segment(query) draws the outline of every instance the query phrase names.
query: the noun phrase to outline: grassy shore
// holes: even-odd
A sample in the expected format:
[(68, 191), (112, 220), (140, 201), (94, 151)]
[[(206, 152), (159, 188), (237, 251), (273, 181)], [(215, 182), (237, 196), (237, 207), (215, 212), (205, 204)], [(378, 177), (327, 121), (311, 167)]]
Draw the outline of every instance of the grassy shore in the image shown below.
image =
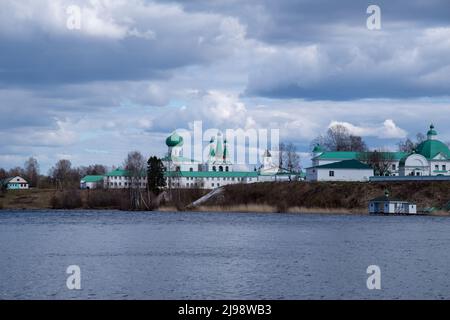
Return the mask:
[(56, 190), (50, 189), (30, 189), (28, 190), (11, 190), (5, 193), (0, 195), (0, 208), (7, 209), (47, 209), (51, 208), (50, 201)]
[(234, 185), (226, 186), (223, 193), (219, 196), (208, 200), (196, 209), (203, 211), (231, 211), (254, 212), (325, 213), (358, 214), (367, 213), (369, 200), (384, 194), (385, 190), (389, 190), (391, 197), (397, 198), (417, 204), (419, 211), (429, 207), (439, 209), (433, 214), (448, 215), (446, 207), (450, 199), (450, 182), (443, 181), (429, 182), (422, 182), (370, 183), (348, 182), (316, 182), (312, 183), (302, 182), (277, 182), (257, 183), (249, 185)]
[[(419, 210), (432, 207), (437, 209), (432, 215), (446, 216), (450, 214), (446, 208), (450, 198), (450, 182), (433, 182), (372, 183), (343, 182), (324, 183), (291, 182), (279, 182), (257, 183), (249, 185), (227, 185), (219, 196), (211, 198), (200, 206), (188, 209), (194, 211), (233, 212), (290, 213), (352, 214), (367, 214), (367, 206), (370, 199), (383, 195), (385, 190), (389, 190), (392, 197), (416, 203)], [(88, 209), (126, 209), (126, 199), (127, 191), (117, 190), (74, 190), (63, 193), (59, 191), (48, 189), (32, 189), (19, 191), (9, 191), (0, 197), (0, 209), (49, 209), (53, 208)], [(177, 203), (164, 203), (156, 210), (163, 211), (185, 211), (187, 206), (207, 192), (203, 190), (184, 189), (176, 192)], [(75, 197), (79, 197), (78, 201), (69, 201), (71, 206), (65, 207), (65, 200), (71, 200)], [(55, 201), (55, 198), (59, 200), (63, 194), (63, 201)]]

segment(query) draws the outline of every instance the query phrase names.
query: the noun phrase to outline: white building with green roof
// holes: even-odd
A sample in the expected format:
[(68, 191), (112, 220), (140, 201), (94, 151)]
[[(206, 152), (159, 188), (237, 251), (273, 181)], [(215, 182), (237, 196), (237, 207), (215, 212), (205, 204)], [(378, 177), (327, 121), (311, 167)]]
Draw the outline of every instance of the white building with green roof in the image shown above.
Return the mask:
[[(212, 189), (232, 184), (252, 183), (270, 181), (278, 181), (297, 180), (303, 178), (303, 173), (292, 173), (280, 169), (273, 163), (271, 154), (268, 150), (264, 153), (262, 166), (257, 170), (244, 170), (232, 162), (227, 141), (220, 133), (215, 137), (211, 138), (209, 146), (208, 159), (203, 162), (184, 156), (183, 151), (184, 142), (182, 137), (175, 132), (165, 140), (168, 150), (168, 154), (162, 159), (165, 169), (166, 182), (168, 187), (173, 188), (189, 188)], [(113, 170), (102, 176), (87, 176), (82, 178), (79, 186), (83, 189), (93, 189), (101, 187), (108, 189), (125, 189), (130, 187), (131, 183), (138, 183), (139, 187), (143, 188), (147, 188), (147, 174), (143, 171), (138, 179), (134, 178), (133, 182), (129, 172), (121, 168)]]
[(247, 183), (252, 183), (278, 180), (278, 181), (298, 179), (302, 177), (301, 173), (289, 173), (273, 165), (272, 156), (268, 150), (263, 154), (263, 164), (259, 170), (242, 170), (242, 167), (235, 165), (230, 157), (229, 147), (226, 140), (219, 131), (217, 137), (212, 137), (209, 143), (209, 147), (208, 158), (203, 162), (198, 161), (188, 158), (183, 155), (183, 138), (176, 133), (174, 133), (166, 139), (166, 144), (168, 148), (168, 155), (162, 160), (166, 169), (167, 185), (173, 188), (193, 188), (212, 189), (230, 184)]
[(407, 155), (400, 160), (400, 176), (450, 176), (450, 151), (448, 145), (437, 139), (437, 132), (434, 127), (434, 125), (430, 125), (430, 129), (427, 133), (427, 139), (418, 145), (416, 149), (412, 153)]
[(306, 169), (306, 177), (307, 181), (369, 181), (369, 178), (374, 175), (374, 170), (370, 166), (359, 161), (355, 159), (349, 159), (347, 160), (339, 161), (315, 166)]
[[(414, 176), (418, 177), (429, 176), (450, 176), (450, 151), (448, 146), (437, 138), (437, 132), (432, 124), (427, 134), (427, 139), (418, 145), (416, 149), (411, 153), (401, 152), (383, 152), (382, 157), (389, 165), (389, 176)], [(364, 160), (362, 159), (367, 159), (367, 153), (363, 152), (343, 151), (324, 151), (320, 145), (316, 145), (313, 150), (312, 167), (307, 169), (307, 180), (313, 181), (338, 180), (334, 175), (340, 167), (344, 166), (350, 176), (349, 181), (367, 181), (367, 172), (361, 171)], [(355, 168), (348, 168), (349, 164)], [(353, 163), (348, 161), (353, 159)], [(343, 178), (342, 175), (339, 179)]]

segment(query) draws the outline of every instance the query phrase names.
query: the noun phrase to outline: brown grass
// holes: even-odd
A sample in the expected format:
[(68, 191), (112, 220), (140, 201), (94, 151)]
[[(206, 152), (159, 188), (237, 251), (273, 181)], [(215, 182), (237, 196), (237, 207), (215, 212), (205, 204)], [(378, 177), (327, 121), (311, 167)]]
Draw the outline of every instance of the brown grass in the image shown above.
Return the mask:
[(281, 211), (275, 206), (255, 204), (247, 204), (245, 205), (234, 205), (222, 206), (216, 205), (200, 206), (195, 208), (195, 211), (206, 212), (229, 212), (252, 213), (286, 213), (305, 214), (309, 213), (320, 214), (341, 214), (345, 215), (354, 214), (368, 214), (362, 210), (336, 209), (317, 208), (297, 207), (288, 207), (285, 211)]
[(450, 182), (417, 182), (383, 183), (335, 182), (318, 182), (314, 183), (302, 182), (276, 182), (260, 183), (249, 185), (238, 185), (226, 186), (223, 194), (216, 199), (211, 199), (202, 205), (209, 207), (213, 206), (226, 207), (230, 205), (237, 206), (250, 206), (254, 204), (276, 208), (275, 212), (335, 212), (339, 211), (353, 213), (366, 213), (369, 199), (383, 195), (385, 190), (389, 190), (392, 197), (416, 203), (419, 209), (429, 207), (443, 208), (450, 199)]
[(207, 212), (244, 212), (244, 213), (248, 212), (273, 213), (277, 212), (277, 208), (273, 206), (266, 205), (252, 204), (246, 204), (244, 205), (234, 205), (222, 206), (218, 205), (204, 206), (195, 207), (195, 211)]
[(2, 201), (3, 203), (3, 209), (46, 209), (50, 208), (50, 200), (55, 192), (55, 190), (51, 189), (31, 189), (27, 190), (9, 190), (5, 193)]

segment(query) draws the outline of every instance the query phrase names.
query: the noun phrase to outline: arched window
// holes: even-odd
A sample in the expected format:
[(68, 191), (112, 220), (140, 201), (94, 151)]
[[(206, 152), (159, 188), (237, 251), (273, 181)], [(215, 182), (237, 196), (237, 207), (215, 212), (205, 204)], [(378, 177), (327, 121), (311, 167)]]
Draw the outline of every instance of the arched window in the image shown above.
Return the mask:
[(213, 166), (213, 171), (217, 171), (216, 168), (216, 166)]
[(219, 171), (222, 172), (223, 172), (223, 166), (219, 166)]
[(229, 167), (227, 165), (225, 168), (226, 172), (229, 172)]

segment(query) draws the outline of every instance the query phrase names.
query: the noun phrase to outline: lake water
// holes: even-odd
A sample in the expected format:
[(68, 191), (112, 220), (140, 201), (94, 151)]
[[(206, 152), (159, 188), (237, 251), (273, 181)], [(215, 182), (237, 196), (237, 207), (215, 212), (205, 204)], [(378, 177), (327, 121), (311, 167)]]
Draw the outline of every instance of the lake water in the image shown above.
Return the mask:
[[(401, 298), (450, 299), (450, 218), (428, 217), (396, 217), (316, 215), (214, 213), (138, 213), (94, 211), (5, 211), (0, 211), (0, 299), (274, 299), (356, 299)], [(81, 269), (81, 291), (68, 290), (66, 284), (66, 268), (71, 265), (78, 265)], [(378, 265), (381, 270), (381, 290), (368, 290), (366, 284), (368, 276), (366, 270), (369, 265)]]

